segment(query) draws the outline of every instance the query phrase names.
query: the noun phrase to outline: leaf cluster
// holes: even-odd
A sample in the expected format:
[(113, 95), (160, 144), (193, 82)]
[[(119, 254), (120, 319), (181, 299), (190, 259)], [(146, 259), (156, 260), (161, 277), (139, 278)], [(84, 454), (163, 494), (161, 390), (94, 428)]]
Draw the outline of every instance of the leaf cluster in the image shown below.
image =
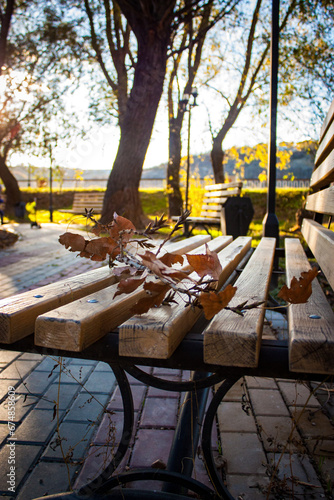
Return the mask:
[[(222, 268), (217, 253), (210, 250), (206, 244), (205, 254), (186, 254), (187, 264), (185, 265), (183, 256), (169, 253), (164, 247), (171, 237), (184, 223), (190, 212), (184, 212), (159, 246), (153, 244), (152, 237), (162, 228), (166, 227), (166, 221), (163, 216), (154, 220), (142, 231), (137, 230), (131, 221), (115, 213), (111, 222), (107, 224), (100, 223), (94, 218), (93, 209), (86, 210), (86, 218), (95, 224), (92, 230), (96, 237), (86, 239), (82, 236), (68, 231), (59, 237), (59, 242), (72, 252), (78, 252), (78, 256), (97, 261), (103, 261), (108, 258), (110, 266), (119, 280), (115, 295), (131, 294), (141, 287), (147, 292), (132, 308), (132, 314), (144, 314), (152, 308), (175, 303), (177, 295), (186, 306), (203, 308), (206, 319), (210, 320), (220, 311), (225, 308), (243, 316), (246, 311), (261, 306), (263, 302), (256, 302), (251, 304), (247, 301), (232, 307), (228, 305), (237, 292), (237, 287), (230, 285), (219, 291), (219, 284)], [(294, 276), (289, 289), (285, 284), (279, 294), (283, 300), (294, 304), (306, 302), (312, 293), (312, 281), (319, 272), (314, 268), (307, 272), (303, 272), (299, 281)]]

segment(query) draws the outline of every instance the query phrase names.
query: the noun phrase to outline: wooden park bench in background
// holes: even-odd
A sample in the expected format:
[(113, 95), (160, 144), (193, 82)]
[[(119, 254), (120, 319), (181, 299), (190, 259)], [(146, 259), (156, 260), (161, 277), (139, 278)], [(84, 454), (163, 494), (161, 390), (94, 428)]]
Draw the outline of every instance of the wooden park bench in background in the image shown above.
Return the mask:
[[(231, 235), (234, 237), (246, 235), (251, 221), (253, 217), (254, 212), (250, 198), (240, 196), (243, 184), (240, 180), (235, 182), (209, 185), (205, 187), (205, 192), (202, 206), (200, 216), (190, 216), (184, 224), (184, 234), (189, 237), (196, 227), (202, 227), (210, 235), (210, 228), (214, 227), (221, 231), (223, 235)], [(171, 219), (177, 220), (177, 216)]]
[[(247, 310), (246, 304), (243, 315), (224, 309), (216, 314), (211, 321), (205, 320), (200, 309), (185, 306), (182, 300), (153, 309), (141, 316), (131, 316), (130, 307), (146, 293), (141, 287), (129, 294), (114, 296), (118, 279), (112, 269), (104, 268), (0, 301), (0, 348), (63, 355), (108, 362), (113, 367), (123, 367), (132, 374), (138, 374), (137, 365), (193, 370), (201, 374), (214, 374), (212, 385), (229, 377), (235, 381), (244, 375), (312, 380), (322, 380), (329, 375), (334, 375), (334, 313), (317, 279), (312, 281), (312, 293), (306, 303), (291, 303), (288, 308), (288, 337), (286, 341), (262, 338), (266, 302), (268, 296), (275, 256), (285, 257), (286, 281), (289, 287), (293, 277), (299, 279), (301, 274), (310, 270), (311, 266), (299, 238), (285, 238), (285, 250), (277, 249), (275, 238), (263, 237), (255, 250), (251, 248), (251, 238), (242, 236), (233, 240), (231, 236), (220, 236), (212, 240), (206, 235), (199, 235), (165, 246), (170, 253), (205, 253), (204, 241), (218, 254), (221, 266), (219, 287), (233, 282), (238, 290), (229, 304), (230, 308), (245, 302), (249, 303), (262, 302), (259, 307)], [(307, 208), (315, 213), (315, 220), (304, 220), (302, 233), (330, 286), (334, 288), (334, 233), (331, 226), (331, 218), (334, 212), (334, 103), (330, 109), (321, 133), (319, 148), (311, 181), (312, 193), (307, 200)], [(226, 489), (208, 451), (207, 436), (202, 441), (203, 454), (215, 491), (227, 499)], [(224, 394), (219, 388), (208, 410), (209, 422), (213, 422), (211, 409), (219, 404)], [(192, 440), (183, 457), (188, 457), (192, 449), (197, 451), (197, 444)], [(197, 420), (190, 411), (191, 421), (184, 425), (191, 429)], [(193, 380), (197, 406), (198, 382)], [(116, 486), (127, 479), (116, 475)], [(176, 434), (179, 440), (183, 434), (177, 427)], [(202, 431), (206, 435), (206, 420)], [(147, 376), (141, 370), (141, 377)]]
[(93, 208), (96, 215), (102, 212), (103, 202), (105, 192), (74, 192), (73, 204), (72, 209), (62, 209), (58, 211), (62, 212), (78, 214), (85, 214), (85, 209), (89, 209)]

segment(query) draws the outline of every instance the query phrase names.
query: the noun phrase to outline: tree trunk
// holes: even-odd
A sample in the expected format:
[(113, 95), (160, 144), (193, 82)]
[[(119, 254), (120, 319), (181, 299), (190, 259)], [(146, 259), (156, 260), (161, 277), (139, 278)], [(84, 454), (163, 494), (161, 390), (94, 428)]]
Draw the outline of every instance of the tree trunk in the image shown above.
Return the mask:
[(181, 157), (181, 137), (180, 126), (176, 119), (172, 119), (173, 123), (170, 125), (169, 148), (169, 160), (167, 168), (167, 183), (168, 199), (169, 213), (168, 211), (169, 218), (181, 215), (183, 208), (183, 202), (180, 187), (179, 176)]
[(215, 137), (213, 141), (211, 153), (211, 159), (214, 175), (215, 183), (224, 183), (225, 176), (224, 173), (223, 161), (224, 157), (224, 153), (222, 147), (222, 143), (219, 137)]
[(18, 203), (22, 201), (21, 192), (17, 181), (7, 166), (4, 158), (0, 155), (0, 178), (1, 178), (6, 190), (6, 210), (12, 211), (13, 207)]
[[(141, 177), (143, 164), (150, 139), (158, 105), (161, 97), (166, 69), (167, 53), (171, 29), (171, 21), (163, 22), (164, 17), (160, 11), (161, 16), (159, 20), (146, 19), (145, 14), (150, 17), (150, 13), (145, 11), (141, 16), (136, 13), (131, 19), (131, 26), (137, 38), (138, 44), (137, 62), (132, 90), (127, 105), (121, 129), (121, 135), (118, 152), (111, 172), (108, 181), (101, 218), (101, 222), (106, 223), (110, 221), (114, 212), (129, 218), (137, 228), (142, 228), (147, 221), (141, 206), (139, 191), (139, 185)], [(140, 3), (135, 8), (140, 9)], [(120, 2), (121, 9), (124, 2)]]

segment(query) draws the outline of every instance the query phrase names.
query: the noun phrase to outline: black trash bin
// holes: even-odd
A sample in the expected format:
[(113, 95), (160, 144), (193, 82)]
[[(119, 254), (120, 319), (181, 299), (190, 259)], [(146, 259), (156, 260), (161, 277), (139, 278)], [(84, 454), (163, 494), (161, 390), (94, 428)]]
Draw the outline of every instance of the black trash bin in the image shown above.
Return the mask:
[(247, 197), (234, 196), (236, 197), (229, 197), (222, 208), (221, 223), (222, 229), (222, 233), (228, 235), (232, 235), (234, 239), (240, 236), (246, 236), (251, 222), (254, 215), (254, 211), (251, 199)]
[(15, 216), (18, 218), (23, 219), (25, 215), (26, 209), (26, 204), (22, 201), (15, 205)]

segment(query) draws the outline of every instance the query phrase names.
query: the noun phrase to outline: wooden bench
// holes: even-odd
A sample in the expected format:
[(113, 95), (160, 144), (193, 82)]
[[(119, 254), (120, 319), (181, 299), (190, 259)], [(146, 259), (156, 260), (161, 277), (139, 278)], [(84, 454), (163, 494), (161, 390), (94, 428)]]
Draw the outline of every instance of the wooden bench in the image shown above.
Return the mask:
[[(282, 256), (282, 249), (276, 249), (276, 239), (264, 237), (254, 251), (251, 247), (251, 237), (219, 236), (212, 240), (205, 234), (170, 244), (167, 248), (170, 253), (205, 253), (205, 241), (211, 250), (217, 252), (221, 266), (218, 287), (233, 283), (238, 288), (228, 308), (247, 302), (241, 314), (225, 309), (216, 314), (211, 321), (204, 320), (201, 309), (185, 306), (182, 300), (153, 309), (140, 316), (133, 316), (130, 307), (147, 293), (140, 287), (130, 294), (113, 297), (119, 278), (113, 271), (106, 267), (0, 301), (0, 348), (46, 353), (106, 361), (113, 366), (123, 367), (131, 373), (136, 373), (134, 365), (155, 366), (186, 369), (212, 374), (215, 382), (230, 376), (234, 381), (244, 375), (312, 380), (321, 380), (334, 374), (334, 313), (317, 279), (312, 281), (312, 293), (307, 303), (288, 305), (288, 340), (264, 339), (262, 334), (267, 301), (275, 256)], [(302, 233), (330, 286), (334, 288), (334, 233), (331, 226), (331, 218), (334, 211), (334, 104), (332, 104), (322, 131), (311, 182), (312, 193), (307, 197), (307, 209), (315, 212), (315, 220), (304, 220)], [(287, 284), (312, 267), (298, 238), (286, 238), (284, 252)], [(220, 494), (225, 488), (210, 464), (210, 476), (216, 489)], [(247, 303), (262, 302), (259, 307), (247, 310)], [(330, 219), (325, 227), (323, 217)], [(187, 261), (182, 270), (189, 267)], [(198, 382), (193, 381), (196, 391)]]
[[(243, 183), (240, 181), (228, 183), (216, 184), (205, 186), (205, 192), (202, 206), (200, 216), (190, 216), (184, 224), (184, 234), (189, 237), (196, 227), (202, 227), (210, 235), (210, 227), (217, 227), (224, 235), (228, 234), (234, 237), (247, 234), (248, 228), (254, 213), (250, 199), (240, 197)], [(173, 217), (172, 220), (177, 220), (177, 217)]]
[(85, 214), (85, 209), (89, 209), (93, 208), (96, 215), (102, 212), (103, 202), (105, 192), (75, 192), (74, 195), (72, 209), (62, 209), (58, 211), (62, 212), (78, 214)]

